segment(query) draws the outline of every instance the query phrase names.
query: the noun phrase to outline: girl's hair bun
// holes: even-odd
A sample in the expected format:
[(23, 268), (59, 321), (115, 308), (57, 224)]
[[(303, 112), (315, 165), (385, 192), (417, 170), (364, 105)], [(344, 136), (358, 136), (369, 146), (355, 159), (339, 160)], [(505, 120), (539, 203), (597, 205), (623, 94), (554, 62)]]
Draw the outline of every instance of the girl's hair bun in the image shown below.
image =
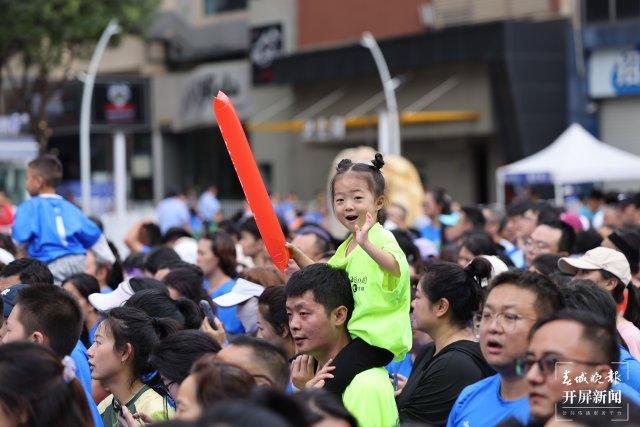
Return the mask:
[(342, 159), (338, 164), (336, 170), (338, 172), (342, 172), (349, 168), (353, 163), (350, 159)]
[(383, 157), (381, 153), (376, 153), (375, 156), (374, 160), (371, 161), (371, 162), (376, 169), (379, 170), (383, 167), (385, 163), (383, 159)]

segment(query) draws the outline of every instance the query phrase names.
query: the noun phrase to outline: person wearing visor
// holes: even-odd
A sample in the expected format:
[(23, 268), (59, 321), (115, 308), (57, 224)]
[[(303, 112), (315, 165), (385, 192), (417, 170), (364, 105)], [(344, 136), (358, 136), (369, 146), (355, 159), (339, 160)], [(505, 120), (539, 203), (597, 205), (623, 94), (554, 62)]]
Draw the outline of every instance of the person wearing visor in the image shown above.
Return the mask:
[(561, 272), (573, 275), (575, 279), (591, 280), (610, 293), (618, 305), (617, 329), (628, 346), (630, 352), (636, 359), (640, 359), (640, 331), (638, 327), (640, 312), (634, 286), (630, 285), (632, 276), (629, 263), (624, 254), (614, 249), (603, 247), (598, 247), (586, 252), (581, 258), (564, 257), (557, 262)]
[(258, 327), (258, 298), (264, 290), (264, 287), (260, 285), (239, 277), (229, 293), (214, 298), (213, 301), (218, 307), (237, 307), (236, 314), (241, 322), (246, 334), (253, 336), (257, 335)]
[(108, 294), (98, 293), (89, 294), (88, 299), (92, 306), (99, 312), (104, 312), (116, 307), (123, 306), (126, 301), (137, 292), (149, 289), (156, 289), (167, 290), (163, 283), (151, 278), (131, 278), (120, 283), (116, 289)]

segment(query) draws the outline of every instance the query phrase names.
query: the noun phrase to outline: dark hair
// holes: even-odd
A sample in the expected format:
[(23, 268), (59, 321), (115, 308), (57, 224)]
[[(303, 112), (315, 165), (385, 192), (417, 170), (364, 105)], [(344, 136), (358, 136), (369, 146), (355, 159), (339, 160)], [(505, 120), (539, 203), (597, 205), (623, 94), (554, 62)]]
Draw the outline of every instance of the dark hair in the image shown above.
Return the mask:
[(245, 335), (240, 335), (231, 341), (231, 345), (249, 348), (253, 351), (251, 357), (253, 362), (262, 366), (271, 374), (271, 378), (275, 383), (273, 387), (282, 391), (285, 390), (289, 382), (290, 372), (287, 357), (283, 349), (276, 345), (263, 339), (258, 338)]
[[(333, 205), (334, 189), (335, 182), (348, 172), (358, 173), (364, 176), (371, 192), (374, 194), (374, 199), (385, 195), (386, 187), (385, 179), (380, 170), (385, 164), (382, 154), (376, 153), (370, 165), (362, 163), (355, 163), (348, 159), (343, 159), (337, 164), (336, 172), (331, 181), (331, 193), (332, 203)], [(378, 217), (381, 213), (379, 210)]]
[(253, 378), (250, 374), (240, 367), (222, 362), (217, 359), (215, 355), (208, 354), (202, 356), (196, 360), (191, 369), (190, 373), (195, 376), (196, 388), (196, 397), (200, 406), (205, 408), (221, 401), (247, 398), (255, 386), (255, 382)]
[(63, 176), (63, 168), (61, 163), (56, 156), (46, 154), (38, 157), (32, 160), (28, 163), (28, 168), (32, 169), (38, 176), (42, 177), (44, 184), (51, 187), (57, 187), (61, 181)]
[(591, 280), (574, 280), (560, 287), (560, 291), (563, 296), (565, 303), (565, 308), (571, 310), (579, 310), (592, 312), (600, 316), (615, 327), (617, 319), (617, 310), (615, 301), (609, 292), (599, 286)]
[(17, 254), (17, 249), (10, 235), (4, 233), (0, 233), (0, 248), (4, 249), (14, 256)]
[(100, 292), (100, 287), (97, 279), (93, 276), (86, 273), (78, 273), (70, 276), (64, 280), (63, 284), (70, 283), (84, 298), (88, 300), (88, 296), (91, 294)]
[(537, 224), (542, 224), (550, 222), (559, 221), (560, 219), (560, 211), (549, 203), (544, 201), (539, 202), (535, 202), (530, 204), (528, 209), (535, 213), (537, 217)]
[(126, 344), (130, 344), (133, 350), (133, 375), (132, 382), (151, 372), (153, 369), (149, 362), (149, 357), (152, 351), (161, 339), (177, 331), (178, 325), (171, 319), (152, 318), (140, 309), (132, 307), (117, 307), (103, 313), (104, 319), (102, 323), (114, 339), (114, 349), (119, 351), (123, 350)]
[(635, 228), (626, 228), (624, 229), (615, 231), (608, 236), (608, 239), (614, 244), (617, 249), (625, 255), (629, 264), (632, 275), (634, 276), (640, 271), (640, 232)]
[(435, 188), (433, 189), (429, 189), (424, 193), (430, 193), (432, 194), (437, 205), (441, 206), (441, 213), (446, 215), (451, 213), (451, 203), (452, 201), (450, 196), (446, 192), (445, 188)]
[(20, 258), (11, 262), (4, 267), (0, 273), (0, 277), (7, 277), (17, 275), (19, 275), (19, 283), (32, 285), (41, 283), (48, 284), (53, 284), (54, 280), (53, 276), (47, 265), (37, 259), (29, 258)]
[(526, 211), (530, 209), (532, 205), (532, 203), (523, 199), (522, 201), (517, 201), (513, 202), (507, 206), (506, 213), (507, 218), (525, 215)]
[(308, 291), (312, 291), (315, 301), (323, 306), (327, 315), (339, 306), (345, 306), (348, 311), (348, 320), (351, 316), (354, 306), (354, 300), (348, 275), (344, 270), (332, 267), (327, 264), (319, 263), (315, 263), (303, 268), (292, 275), (285, 287), (286, 294), (287, 298), (296, 297), (301, 296)]
[(254, 283), (261, 285), (265, 288), (284, 284), (286, 280), (284, 274), (279, 270), (274, 267), (254, 267), (243, 270), (238, 277), (243, 278)]
[(198, 358), (208, 353), (217, 353), (221, 348), (219, 344), (215, 340), (205, 333), (197, 330), (182, 330), (168, 336), (161, 340), (159, 344), (155, 347), (149, 359), (149, 363), (164, 377), (179, 384), (188, 376), (192, 365)]
[(144, 269), (155, 275), (156, 272), (161, 269), (168, 268), (172, 264), (181, 260), (177, 253), (169, 247), (162, 246), (154, 249), (145, 256), (144, 263)]
[(120, 283), (124, 281), (124, 277), (123, 266), (118, 249), (111, 241), (107, 240), (108, 245), (112, 252), (115, 258), (115, 260), (113, 264), (106, 266), (109, 268), (106, 280), (107, 285), (111, 288), (115, 290)]
[(292, 397), (302, 403), (306, 409), (306, 412), (309, 418), (308, 420), (309, 426), (320, 422), (327, 417), (335, 418), (347, 422), (350, 427), (358, 427), (357, 421), (353, 415), (344, 407), (343, 403), (332, 394), (322, 389), (306, 389), (297, 393)]
[(477, 230), (482, 230), (486, 223), (486, 219), (481, 211), (478, 207), (469, 205), (467, 206), (463, 206), (461, 209), (464, 214), (466, 221), (472, 224), (473, 228)]
[(315, 236), (316, 240), (314, 244), (318, 253), (323, 253), (329, 251), (335, 247), (333, 238), (328, 230), (318, 224), (310, 222), (305, 222), (298, 228), (295, 234), (298, 235), (308, 235), (310, 234)]
[[(609, 364), (619, 362), (620, 358), (620, 352), (616, 337), (616, 327), (607, 320), (600, 316), (589, 311), (579, 310), (561, 310), (537, 321), (532, 328), (530, 332), (530, 338), (543, 326), (554, 321), (559, 321), (563, 320), (577, 322), (583, 327), (582, 338), (590, 342), (601, 354), (604, 359), (600, 362)], [(592, 356), (597, 359), (596, 355)]]
[(557, 220), (553, 221), (539, 222), (540, 225), (544, 225), (561, 231), (561, 235), (558, 244), (558, 251), (567, 253), (571, 255), (576, 235), (575, 231), (570, 225), (563, 221)]
[(475, 229), (464, 233), (462, 237), (462, 243), (460, 244), (460, 248), (464, 247), (475, 256), (484, 255), (497, 255), (496, 246), (489, 234), (483, 231)]
[(270, 388), (264, 387), (257, 387), (252, 390), (250, 397), (250, 401), (283, 417), (288, 422), (291, 427), (310, 427), (309, 414), (305, 405), (295, 398), (295, 394), (291, 394)]
[(63, 375), (64, 367), (57, 355), (47, 347), (29, 342), (16, 342), (0, 346), (0, 404), (6, 412), (18, 419), (27, 418), (21, 425), (39, 427), (93, 426), (93, 422), (85, 393), (77, 377), (66, 383)]
[(198, 305), (202, 299), (208, 301), (214, 311), (216, 307), (209, 295), (203, 287), (203, 272), (198, 266), (190, 264), (187, 266), (181, 267), (171, 270), (162, 280), (165, 285), (174, 289), (182, 296), (192, 301)]
[(19, 320), (23, 327), (25, 335), (29, 335), (34, 332), (39, 331), (47, 337), (49, 347), (61, 358), (71, 353), (76, 345), (82, 330), (82, 311), (73, 296), (60, 287), (45, 284), (28, 286), (21, 290), (16, 299), (16, 306), (20, 305), (20, 315)]
[[(256, 222), (255, 217), (251, 216), (243, 220), (240, 224), (238, 228), (238, 233), (245, 232), (250, 234), (257, 240), (263, 240)], [(289, 238), (289, 228), (285, 220), (281, 216), (277, 216), (278, 222), (286, 239)]]
[(540, 274), (523, 270), (513, 270), (502, 273), (493, 279), (491, 284), (486, 294), (485, 301), (493, 290), (500, 286), (507, 285), (511, 285), (533, 293), (536, 298), (534, 306), (537, 316), (541, 317), (560, 310), (564, 308), (564, 301), (557, 285), (544, 276)]
[(593, 229), (584, 230), (577, 233), (575, 239), (573, 247), (571, 253), (578, 254), (583, 254), (588, 251), (597, 247), (602, 243), (602, 237), (597, 231)]
[(587, 197), (589, 199), (601, 200), (604, 201), (605, 197), (604, 193), (601, 190), (593, 188), (589, 193)]
[(410, 232), (398, 229), (390, 231), (395, 237), (398, 244), (404, 253), (406, 257), (409, 264), (413, 264), (421, 259), (419, 248), (414, 244), (412, 236)]
[(175, 241), (180, 238), (185, 237), (193, 238), (193, 235), (182, 227), (171, 227), (166, 231), (162, 237), (162, 243), (167, 244)]
[[(63, 281), (62, 285), (69, 283), (73, 286), (80, 295), (86, 300), (89, 307), (93, 307), (88, 301), (88, 296), (91, 294), (100, 292), (100, 285), (95, 277), (85, 273), (79, 273), (68, 277)], [(81, 334), (80, 338), (84, 345), (88, 348), (91, 344), (89, 337), (89, 332), (83, 321)]]
[(145, 255), (141, 253), (132, 252), (123, 260), (122, 265), (123, 269), (129, 273), (136, 269), (143, 270), (144, 266)]
[(204, 234), (200, 239), (205, 239), (211, 241), (211, 251), (219, 260), (219, 267), (225, 275), (234, 278), (237, 276), (237, 262), (235, 245), (229, 234), (223, 231), (216, 231), (216, 232)]
[(535, 258), (532, 262), (532, 266), (541, 274), (548, 277), (553, 273), (559, 272), (558, 262), (561, 257), (560, 255), (552, 254), (542, 254), (535, 257)]
[[(224, 219), (218, 223), (218, 230), (226, 232), (229, 236), (234, 237), (239, 240), (239, 229), (236, 223), (230, 219)], [(242, 213), (242, 209), (240, 212)]]
[(244, 232), (251, 234), (256, 240), (262, 239), (254, 217), (248, 217), (242, 221), (239, 225), (238, 230), (239, 233)]
[(633, 283), (627, 284), (623, 283), (617, 276), (605, 270), (600, 269), (600, 272), (603, 278), (607, 280), (615, 279), (616, 283), (616, 287), (611, 292), (613, 299), (619, 304), (625, 300), (624, 292), (627, 291), (626, 305), (623, 317), (633, 323), (636, 327), (640, 327), (640, 304), (635, 286)]
[(282, 335), (285, 331), (289, 331), (288, 318), (286, 310), (286, 299), (285, 286), (273, 286), (265, 288), (265, 289), (258, 299), (259, 309), (265, 321), (267, 321), (278, 335)]
[(200, 420), (199, 425), (209, 427), (224, 427), (228, 426), (239, 427), (254, 427), (259, 425), (273, 427), (290, 427), (290, 425), (282, 416), (260, 406), (254, 403), (242, 401), (231, 401), (218, 403), (207, 409), (203, 416)]
[(152, 317), (173, 319), (180, 327), (180, 329), (197, 329), (201, 326), (202, 320), (202, 314), (197, 304), (193, 301), (183, 297), (176, 300), (171, 298), (166, 290), (156, 289), (148, 289), (136, 292), (128, 299), (124, 305), (126, 307), (134, 307), (143, 311)]
[(480, 306), (482, 300), (481, 279), (489, 279), (491, 275), (491, 264), (485, 258), (477, 257), (467, 267), (463, 268), (454, 263), (442, 262), (437, 262), (429, 266), (419, 285), (424, 293), (433, 304), (441, 299), (445, 299), (449, 302), (451, 323), (460, 327), (467, 326)]

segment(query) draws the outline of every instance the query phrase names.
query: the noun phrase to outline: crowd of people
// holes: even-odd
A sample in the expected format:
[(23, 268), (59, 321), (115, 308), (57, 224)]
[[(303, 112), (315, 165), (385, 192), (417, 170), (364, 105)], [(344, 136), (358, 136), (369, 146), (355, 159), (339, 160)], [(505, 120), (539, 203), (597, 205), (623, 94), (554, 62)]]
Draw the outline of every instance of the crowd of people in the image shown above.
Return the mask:
[(332, 212), (346, 231), (341, 237), (327, 231), (327, 210), (307, 211), (292, 196), (274, 201), (292, 260), (284, 273), (274, 267), (249, 207), (225, 219), (214, 186), (206, 190), (191, 210), (180, 192), (173, 192), (158, 205), (157, 222), (142, 221), (129, 230), (124, 241), (130, 251), (123, 260), (97, 218), (89, 218), (55, 192), (63, 174), (59, 160), (47, 154), (28, 163), (26, 187), (31, 196), (13, 212), (11, 234), (0, 234), (0, 339), (0, 425), (5, 426), (317, 426), (446, 426), (605, 425), (625, 418), (627, 423), (639, 422), (640, 394), (640, 196), (590, 192), (576, 213), (530, 197), (517, 198), (506, 207), (459, 205), (442, 189), (427, 189), (423, 202), (424, 214), (410, 225), (406, 206), (388, 203), (381, 154), (369, 164), (341, 161), (329, 186)]

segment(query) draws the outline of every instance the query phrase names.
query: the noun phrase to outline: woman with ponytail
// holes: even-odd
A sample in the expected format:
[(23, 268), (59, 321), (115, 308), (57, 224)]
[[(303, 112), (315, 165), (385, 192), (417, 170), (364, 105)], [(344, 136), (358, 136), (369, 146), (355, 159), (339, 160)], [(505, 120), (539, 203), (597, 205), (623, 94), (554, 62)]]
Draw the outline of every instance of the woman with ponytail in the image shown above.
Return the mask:
[(72, 359), (66, 357), (63, 364), (53, 351), (46, 346), (27, 342), (16, 342), (0, 345), (0, 425), (5, 426), (56, 427), (79, 426), (94, 426), (92, 418), (83, 389), (75, 375)]
[(154, 318), (165, 318), (174, 320), (179, 325), (179, 329), (199, 329), (203, 320), (203, 315), (199, 307), (192, 300), (182, 297), (174, 300), (170, 296), (167, 291), (160, 289), (151, 289), (138, 292), (129, 298), (124, 306), (138, 308)]
[(420, 422), (432, 425), (445, 425), (450, 411), (457, 397), (463, 388), (494, 373), (484, 359), (472, 329), (472, 319), (475, 312), (479, 310), (482, 299), (481, 281), (491, 276), (491, 264), (485, 258), (477, 257), (465, 269), (453, 263), (437, 263), (430, 266), (418, 284), (415, 298), (412, 303), (415, 329), (428, 333), (434, 339), (416, 358), (411, 375), (402, 389), (397, 399), (399, 413), (401, 422)]
[(161, 318), (152, 318), (141, 310), (131, 307), (118, 307), (107, 312), (96, 333), (94, 342), (88, 351), (89, 361), (92, 371), (92, 378), (101, 382), (102, 385), (113, 393), (100, 403), (98, 407), (105, 427), (117, 427), (126, 407), (131, 414), (146, 414), (150, 420), (159, 421), (169, 419), (174, 413), (167, 400), (144, 382), (154, 375), (154, 371), (148, 360), (153, 349), (161, 339), (176, 331), (178, 327), (176, 320)]

